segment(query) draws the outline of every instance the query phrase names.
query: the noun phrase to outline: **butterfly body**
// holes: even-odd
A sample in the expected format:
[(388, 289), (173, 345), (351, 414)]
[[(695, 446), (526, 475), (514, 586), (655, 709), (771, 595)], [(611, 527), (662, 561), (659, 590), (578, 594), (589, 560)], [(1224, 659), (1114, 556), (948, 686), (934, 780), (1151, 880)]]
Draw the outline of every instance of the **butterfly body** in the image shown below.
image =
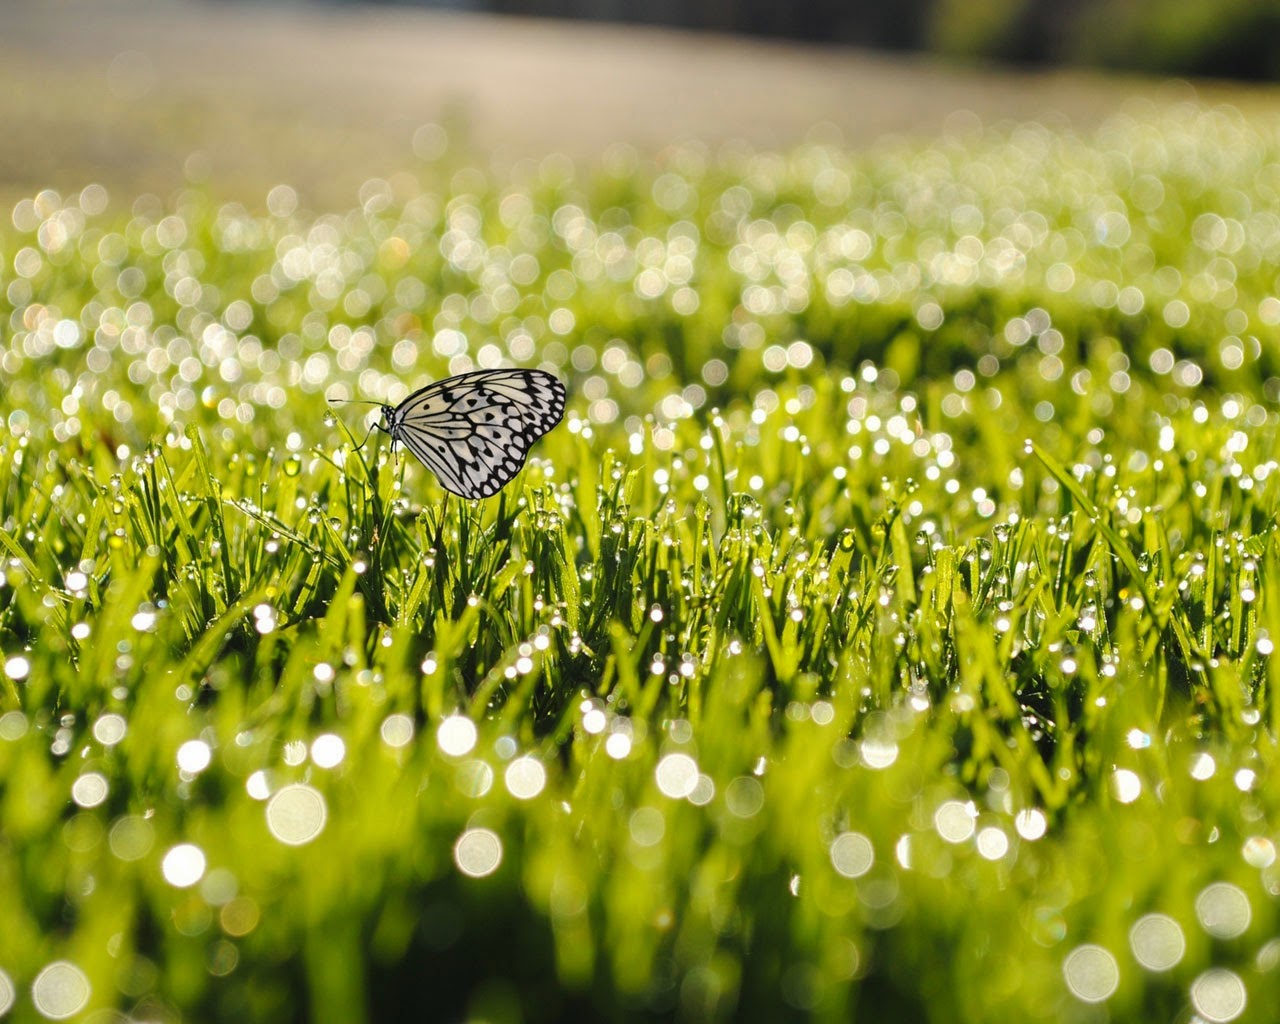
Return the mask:
[(520, 471), (532, 444), (556, 425), (563, 416), (566, 394), (563, 384), (553, 375), (541, 370), (503, 369), (468, 372), (431, 383), (395, 406), (382, 405), (383, 428), (395, 442), (402, 443), (437, 476), (446, 490), (466, 498), (486, 498), (496, 493)]

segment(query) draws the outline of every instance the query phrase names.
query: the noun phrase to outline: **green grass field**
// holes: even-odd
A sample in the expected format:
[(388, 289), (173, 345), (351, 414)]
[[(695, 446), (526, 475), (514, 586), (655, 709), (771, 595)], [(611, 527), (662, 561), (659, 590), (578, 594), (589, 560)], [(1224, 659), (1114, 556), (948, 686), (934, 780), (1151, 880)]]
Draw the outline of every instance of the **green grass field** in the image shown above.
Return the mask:
[[(349, 213), (312, 215), (282, 186), (251, 211), (186, 193), (164, 202), (89, 189), (22, 200), (0, 230), (0, 547), (0, 1005), (13, 1020), (264, 1021), (645, 1019), (1007, 1021), (1272, 1021), (1280, 995), (1277, 749), (1280, 615), (1280, 414), (1280, 119), (1187, 106), (1130, 110), (1086, 138), (1034, 126), (857, 153), (816, 146), (782, 154), (676, 148), (652, 165), (619, 148), (588, 171), (554, 159), (482, 173), (449, 156), (366, 186)], [(370, 409), (326, 406), (326, 396), (392, 401), (446, 373), (495, 364), (547, 367), (569, 385), (569, 412), (499, 498), (463, 503), (379, 434), (357, 455)]]

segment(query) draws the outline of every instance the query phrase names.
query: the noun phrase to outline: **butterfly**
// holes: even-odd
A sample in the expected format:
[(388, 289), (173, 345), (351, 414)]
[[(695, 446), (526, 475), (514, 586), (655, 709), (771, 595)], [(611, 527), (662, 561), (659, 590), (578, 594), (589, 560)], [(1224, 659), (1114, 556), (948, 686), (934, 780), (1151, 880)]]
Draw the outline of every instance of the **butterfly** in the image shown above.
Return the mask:
[(436, 381), (416, 391), (396, 406), (380, 405), (383, 421), (375, 425), (405, 446), (437, 476), (444, 489), (469, 500), (494, 496), (524, 465), (530, 446), (562, 420), (567, 390), (555, 376), (542, 370), (497, 369), (469, 372)]

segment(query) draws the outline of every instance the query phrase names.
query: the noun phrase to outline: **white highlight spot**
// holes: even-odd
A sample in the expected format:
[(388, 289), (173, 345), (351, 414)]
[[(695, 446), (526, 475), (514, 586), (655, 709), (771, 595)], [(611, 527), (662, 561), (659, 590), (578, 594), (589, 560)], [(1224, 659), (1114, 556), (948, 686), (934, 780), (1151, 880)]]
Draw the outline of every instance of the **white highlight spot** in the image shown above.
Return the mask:
[(1085, 1002), (1100, 1002), (1110, 997), (1117, 989), (1119, 982), (1119, 968), (1115, 957), (1107, 950), (1100, 946), (1087, 944), (1078, 947), (1068, 954), (1063, 965), (1064, 978), (1069, 989), (1075, 997)]
[(664, 756), (658, 763), (655, 770), (655, 777), (659, 790), (665, 795), (674, 799), (682, 799), (692, 794), (698, 781), (699, 770), (696, 761), (686, 754), (676, 753)]
[(1129, 934), (1130, 945), (1136, 960), (1147, 970), (1160, 972), (1169, 970), (1181, 962), (1186, 950), (1185, 938), (1178, 922), (1165, 914), (1153, 913), (1140, 918), (1132, 927)]
[(206, 858), (201, 848), (193, 844), (179, 844), (169, 849), (162, 860), (162, 874), (168, 883), (179, 888), (186, 888), (195, 884), (203, 877), (206, 867)]
[(177, 751), (177, 763), (179, 768), (188, 774), (195, 775), (206, 769), (211, 761), (212, 752), (208, 744), (202, 740), (197, 739), (184, 742)]
[(93, 725), (93, 734), (96, 740), (104, 746), (112, 746), (120, 742), (125, 736), (127, 729), (127, 721), (123, 716), (113, 713), (108, 713), (100, 716)]
[(437, 729), (436, 739), (441, 750), (447, 755), (460, 758), (471, 752), (476, 743), (478, 735), (474, 722), (462, 715), (451, 715), (442, 720)]
[(323, 830), (327, 817), (327, 808), (322, 794), (312, 787), (299, 783), (283, 786), (269, 801), (266, 808), (267, 828), (277, 840), (288, 845), (299, 846), (311, 841)]
[(1247, 839), (1243, 845), (1242, 850), (1243, 859), (1251, 866), (1260, 869), (1265, 869), (1274, 864), (1277, 858), (1275, 845), (1268, 837), (1255, 835)]
[(397, 713), (388, 716), (382, 723), (380, 729), (380, 734), (384, 743), (393, 748), (402, 748), (412, 741), (415, 732), (413, 720), (408, 714)]
[(328, 733), (319, 736), (312, 742), (310, 754), (312, 762), (320, 768), (331, 769), (337, 767), (343, 760), (345, 756), (345, 744), (342, 738), (336, 734)]
[(910, 834), (904, 834), (899, 839), (895, 846), (895, 856), (898, 862), (905, 870), (912, 870), (912, 843)]
[(72, 799), (78, 805), (85, 808), (90, 808), (100, 805), (107, 797), (109, 790), (108, 782), (105, 776), (97, 772), (86, 772), (75, 780), (71, 788)]
[(862, 761), (866, 767), (874, 769), (885, 769), (892, 765), (898, 757), (899, 749), (896, 743), (887, 739), (864, 739), (860, 745), (859, 749)]
[(38, 1011), (48, 1019), (61, 1020), (75, 1016), (88, 1002), (91, 990), (87, 976), (79, 967), (67, 961), (56, 961), (49, 964), (38, 973), (32, 985), (32, 999)]
[(1221, 968), (1213, 968), (1199, 975), (1191, 985), (1191, 1001), (1202, 1018), (1215, 1024), (1234, 1020), (1244, 1011), (1247, 1001), (1247, 993), (1243, 980), (1232, 971)]
[(459, 870), (464, 874), (474, 878), (486, 877), (496, 871), (502, 861), (503, 849), (499, 836), (491, 830), (484, 828), (473, 828), (464, 832), (456, 842), (454, 848), (454, 860)]
[(1002, 859), (1009, 850), (1009, 838), (1001, 828), (994, 826), (989, 826), (979, 830), (976, 841), (976, 846), (979, 854), (987, 860), (994, 861)]
[(1015, 817), (1015, 828), (1021, 838), (1030, 841), (1038, 840), (1046, 834), (1047, 828), (1047, 819), (1043, 812), (1036, 808), (1021, 810)]
[(10, 977), (2, 970), (0, 970), (0, 1016), (4, 1015), (11, 1009), (16, 998), (16, 990)]
[(1126, 769), (1118, 769), (1112, 774), (1112, 790), (1116, 800), (1124, 804), (1132, 803), (1140, 796), (1142, 789), (1142, 784), (1138, 775), (1133, 771)]
[(1213, 883), (1205, 888), (1197, 897), (1195, 904), (1197, 916), (1206, 932), (1217, 938), (1230, 939), (1240, 936), (1248, 927), (1251, 921), (1251, 908), (1247, 895), (1238, 887), (1229, 883)]
[(547, 777), (545, 767), (533, 756), (523, 756), (514, 760), (507, 766), (504, 776), (505, 786), (514, 798), (522, 800), (532, 799), (541, 793), (545, 786)]
[(829, 853), (833, 866), (837, 873), (847, 878), (857, 878), (868, 873), (874, 862), (874, 849), (870, 840), (863, 834), (851, 831), (839, 834), (830, 846)]
[(1206, 752), (1199, 752), (1192, 759), (1190, 767), (1190, 773), (1193, 778), (1199, 781), (1204, 781), (1212, 777), (1216, 771), (1216, 763), (1213, 757)]
[(1126, 735), (1126, 741), (1131, 748), (1136, 750), (1149, 748), (1152, 743), (1152, 739), (1150, 735), (1142, 730), (1137, 728), (1132, 728)]
[(251, 773), (246, 782), (246, 790), (251, 799), (262, 801), (270, 797), (271, 789), (270, 775), (264, 770), (260, 769)]
[(975, 809), (972, 804), (954, 800), (941, 804), (934, 814), (934, 825), (942, 839), (953, 844), (964, 842), (974, 834), (975, 826)]

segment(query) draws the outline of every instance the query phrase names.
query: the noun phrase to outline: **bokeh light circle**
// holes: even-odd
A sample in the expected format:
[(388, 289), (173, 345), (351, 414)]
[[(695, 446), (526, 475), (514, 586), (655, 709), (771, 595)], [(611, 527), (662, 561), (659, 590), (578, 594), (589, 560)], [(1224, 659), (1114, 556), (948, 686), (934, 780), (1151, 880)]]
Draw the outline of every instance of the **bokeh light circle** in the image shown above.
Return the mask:
[(655, 778), (658, 788), (665, 796), (675, 799), (685, 798), (692, 794), (698, 782), (699, 771), (696, 761), (687, 754), (676, 753), (664, 756), (658, 763), (655, 770)]
[(33, 982), (31, 991), (33, 1003), (42, 1016), (52, 1020), (62, 1020), (75, 1016), (88, 1002), (91, 992), (89, 980), (81, 969), (67, 960), (51, 962), (39, 972)]
[(1243, 980), (1232, 971), (1222, 968), (1213, 968), (1199, 975), (1191, 985), (1190, 994), (1192, 1003), (1202, 1018), (1215, 1024), (1222, 1024), (1234, 1020), (1242, 1014), (1247, 1004), (1247, 993)]
[(333, 733), (326, 733), (319, 736), (312, 742), (310, 753), (312, 762), (321, 768), (328, 769), (336, 768), (344, 759), (346, 752), (344, 739)]
[(857, 878), (868, 873), (874, 862), (874, 849), (869, 838), (860, 833), (850, 831), (839, 834), (830, 846), (829, 855), (834, 869), (841, 875), (848, 878)]
[(1046, 834), (1048, 824), (1047, 819), (1043, 812), (1037, 808), (1029, 808), (1018, 812), (1015, 818), (1015, 828), (1021, 838), (1030, 841), (1038, 840)]
[(1136, 960), (1147, 970), (1159, 972), (1168, 970), (1180, 963), (1185, 953), (1186, 945), (1184, 934), (1177, 921), (1165, 914), (1151, 913), (1139, 919), (1132, 927), (1129, 934), (1130, 947)]
[(298, 846), (308, 843), (317, 837), (323, 829), (327, 818), (327, 809), (322, 793), (300, 782), (283, 787), (274, 794), (266, 806), (266, 818), (269, 831), (279, 841), (288, 845)]
[(492, 874), (500, 865), (504, 853), (500, 837), (490, 829), (482, 828), (472, 828), (464, 832), (454, 845), (454, 860), (459, 870), (468, 877), (479, 878)]
[(966, 841), (975, 833), (975, 817), (972, 805), (958, 800), (950, 800), (941, 804), (937, 809), (934, 816), (934, 825), (941, 838), (947, 842), (957, 844)]
[(127, 720), (117, 713), (107, 713), (100, 716), (93, 725), (93, 735), (98, 742), (105, 746), (112, 746), (119, 743), (127, 733)]
[(194, 885), (203, 877), (207, 864), (205, 855), (199, 846), (188, 843), (176, 845), (167, 851), (162, 861), (162, 874), (168, 883), (178, 888), (186, 888)]
[(1229, 939), (1238, 937), (1248, 928), (1252, 915), (1248, 898), (1241, 888), (1230, 883), (1220, 882), (1205, 887), (1196, 898), (1195, 904), (1197, 916), (1205, 931), (1216, 938)]
[(109, 785), (105, 776), (98, 772), (86, 772), (78, 777), (72, 785), (71, 790), (72, 799), (79, 806), (85, 808), (95, 807), (104, 802), (109, 792)]
[(522, 800), (532, 799), (541, 793), (546, 783), (546, 771), (542, 763), (532, 756), (523, 756), (512, 761), (505, 770), (504, 779), (506, 787), (513, 797)]
[(753, 817), (763, 808), (765, 801), (764, 788), (754, 776), (744, 775), (736, 778), (730, 782), (725, 791), (725, 802), (730, 812), (737, 817), (746, 819)]
[(1140, 777), (1134, 772), (1128, 769), (1118, 769), (1112, 774), (1111, 786), (1114, 797), (1118, 802), (1126, 804), (1136, 801), (1142, 792), (1142, 785)]
[(1098, 945), (1084, 944), (1071, 951), (1063, 962), (1063, 974), (1068, 988), (1075, 997), (1085, 1002), (1101, 1002), (1115, 993), (1119, 983), (1119, 968), (1116, 958), (1106, 949)]
[(126, 815), (116, 820), (109, 833), (108, 840), (111, 851), (119, 859), (125, 861), (135, 861), (146, 855), (150, 850), (154, 841), (154, 829), (150, 822), (138, 815)]
[(452, 715), (442, 720), (438, 726), (436, 738), (441, 751), (447, 755), (455, 757), (463, 757), (474, 748), (478, 735), (476, 726), (470, 719), (462, 715)]
[(176, 760), (180, 769), (189, 774), (194, 775), (203, 771), (210, 765), (212, 757), (212, 751), (208, 743), (202, 740), (196, 739), (183, 743), (179, 748), (176, 755)]
[(401, 713), (394, 713), (385, 718), (380, 727), (380, 735), (384, 743), (393, 748), (401, 748), (407, 745), (413, 738), (415, 730), (413, 720), (409, 715)]
[(996, 826), (987, 826), (979, 831), (976, 838), (976, 844), (979, 854), (985, 859), (993, 861), (1000, 860), (1008, 853), (1010, 846), (1008, 835), (1000, 828)]

